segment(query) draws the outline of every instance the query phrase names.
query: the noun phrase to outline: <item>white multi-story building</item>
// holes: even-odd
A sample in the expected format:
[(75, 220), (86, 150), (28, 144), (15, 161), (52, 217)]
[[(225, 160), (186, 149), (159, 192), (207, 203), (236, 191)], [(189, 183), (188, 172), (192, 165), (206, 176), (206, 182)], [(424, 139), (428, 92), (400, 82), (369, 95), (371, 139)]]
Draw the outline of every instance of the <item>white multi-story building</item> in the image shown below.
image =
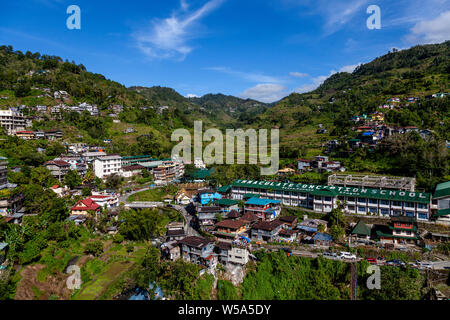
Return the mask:
[(114, 174), (121, 174), (121, 156), (119, 155), (109, 155), (107, 156), (97, 157), (94, 161), (94, 172), (96, 176), (102, 179), (107, 176)]
[(12, 110), (0, 110), (0, 125), (5, 128), (7, 134), (10, 135), (14, 135), (17, 131), (21, 131), (26, 129), (26, 123), (25, 118), (22, 113)]
[(3, 157), (0, 156), (0, 190), (8, 187), (7, 171), (8, 159), (4, 157)]

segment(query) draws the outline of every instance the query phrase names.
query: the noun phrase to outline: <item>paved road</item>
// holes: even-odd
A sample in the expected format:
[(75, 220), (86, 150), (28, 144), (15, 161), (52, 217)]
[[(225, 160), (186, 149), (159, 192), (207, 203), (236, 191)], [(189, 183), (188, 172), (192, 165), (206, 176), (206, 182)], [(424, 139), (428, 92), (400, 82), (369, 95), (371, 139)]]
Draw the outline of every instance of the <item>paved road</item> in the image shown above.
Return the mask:
[(119, 197), (119, 203), (124, 202), (122, 203), (127, 204), (128, 198), (132, 195), (140, 192), (149, 190), (154, 188), (147, 187), (136, 191), (132, 191), (127, 193), (125, 193)]
[(187, 212), (184, 206), (176, 205), (171, 206), (176, 210), (180, 212), (183, 216), (185, 220), (186, 224), (186, 235), (189, 236), (199, 236), (199, 234), (191, 225), (191, 221), (193, 217)]

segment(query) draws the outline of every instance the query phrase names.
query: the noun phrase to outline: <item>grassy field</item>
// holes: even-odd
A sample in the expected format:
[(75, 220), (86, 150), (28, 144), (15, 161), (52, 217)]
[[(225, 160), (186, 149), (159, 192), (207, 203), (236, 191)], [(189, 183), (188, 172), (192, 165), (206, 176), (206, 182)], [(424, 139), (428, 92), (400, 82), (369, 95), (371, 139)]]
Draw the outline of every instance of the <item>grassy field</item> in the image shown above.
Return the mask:
[(143, 201), (156, 202), (161, 202), (163, 201), (165, 196), (174, 196), (178, 190), (178, 188), (174, 186), (166, 186), (168, 187), (152, 189), (144, 191), (131, 195), (128, 199), (129, 202)]

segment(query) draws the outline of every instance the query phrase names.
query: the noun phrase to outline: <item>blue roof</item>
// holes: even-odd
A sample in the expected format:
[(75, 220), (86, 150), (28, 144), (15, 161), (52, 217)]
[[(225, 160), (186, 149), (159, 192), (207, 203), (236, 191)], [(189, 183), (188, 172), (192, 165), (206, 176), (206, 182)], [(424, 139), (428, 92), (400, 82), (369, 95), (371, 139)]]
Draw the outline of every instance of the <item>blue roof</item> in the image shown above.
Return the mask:
[(374, 132), (365, 132), (361, 135), (366, 136), (370, 136), (374, 134)]
[(298, 229), (309, 232), (316, 232), (317, 230), (317, 228), (305, 226), (299, 225), (298, 224), (297, 229)]
[(250, 198), (246, 203), (245, 201), (246, 206), (247, 204), (254, 205), (266, 205), (272, 203), (277, 204), (281, 202), (279, 200), (275, 200), (267, 199), (258, 198), (252, 197), (254, 198)]
[(319, 232), (315, 234), (313, 238), (314, 240), (327, 241), (332, 241), (332, 237), (330, 235), (323, 233), (319, 233)]
[(8, 246), (8, 243), (3, 242), (1, 243), (0, 244), (0, 250), (2, 250)]

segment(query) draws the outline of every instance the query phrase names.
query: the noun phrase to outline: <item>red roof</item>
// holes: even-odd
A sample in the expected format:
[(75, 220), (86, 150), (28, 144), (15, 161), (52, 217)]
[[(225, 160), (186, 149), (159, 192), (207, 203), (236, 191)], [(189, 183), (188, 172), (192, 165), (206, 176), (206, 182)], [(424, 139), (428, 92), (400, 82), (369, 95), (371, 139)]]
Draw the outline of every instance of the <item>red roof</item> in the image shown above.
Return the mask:
[(20, 131), (16, 132), (16, 134), (34, 134), (34, 132), (32, 131)]
[(298, 161), (305, 162), (309, 162), (307, 163), (311, 162), (311, 160), (307, 160), (299, 158)]
[(54, 161), (49, 161), (44, 164), (47, 165), (56, 165), (60, 167), (66, 167), (71, 165), (68, 162), (60, 160), (52, 160)]
[(76, 205), (71, 208), (72, 211), (85, 211), (89, 210), (96, 211), (101, 207), (98, 204), (91, 199), (89, 198), (86, 199), (78, 201)]
[(56, 189), (59, 188), (59, 185), (54, 185), (53, 184), (52, 189)]
[(102, 199), (112, 197), (108, 195), (94, 195), (92, 196), (91, 196), (87, 199), (92, 199), (90, 200), (96, 201), (94, 200), (93, 199), (97, 198), (95, 199)]

